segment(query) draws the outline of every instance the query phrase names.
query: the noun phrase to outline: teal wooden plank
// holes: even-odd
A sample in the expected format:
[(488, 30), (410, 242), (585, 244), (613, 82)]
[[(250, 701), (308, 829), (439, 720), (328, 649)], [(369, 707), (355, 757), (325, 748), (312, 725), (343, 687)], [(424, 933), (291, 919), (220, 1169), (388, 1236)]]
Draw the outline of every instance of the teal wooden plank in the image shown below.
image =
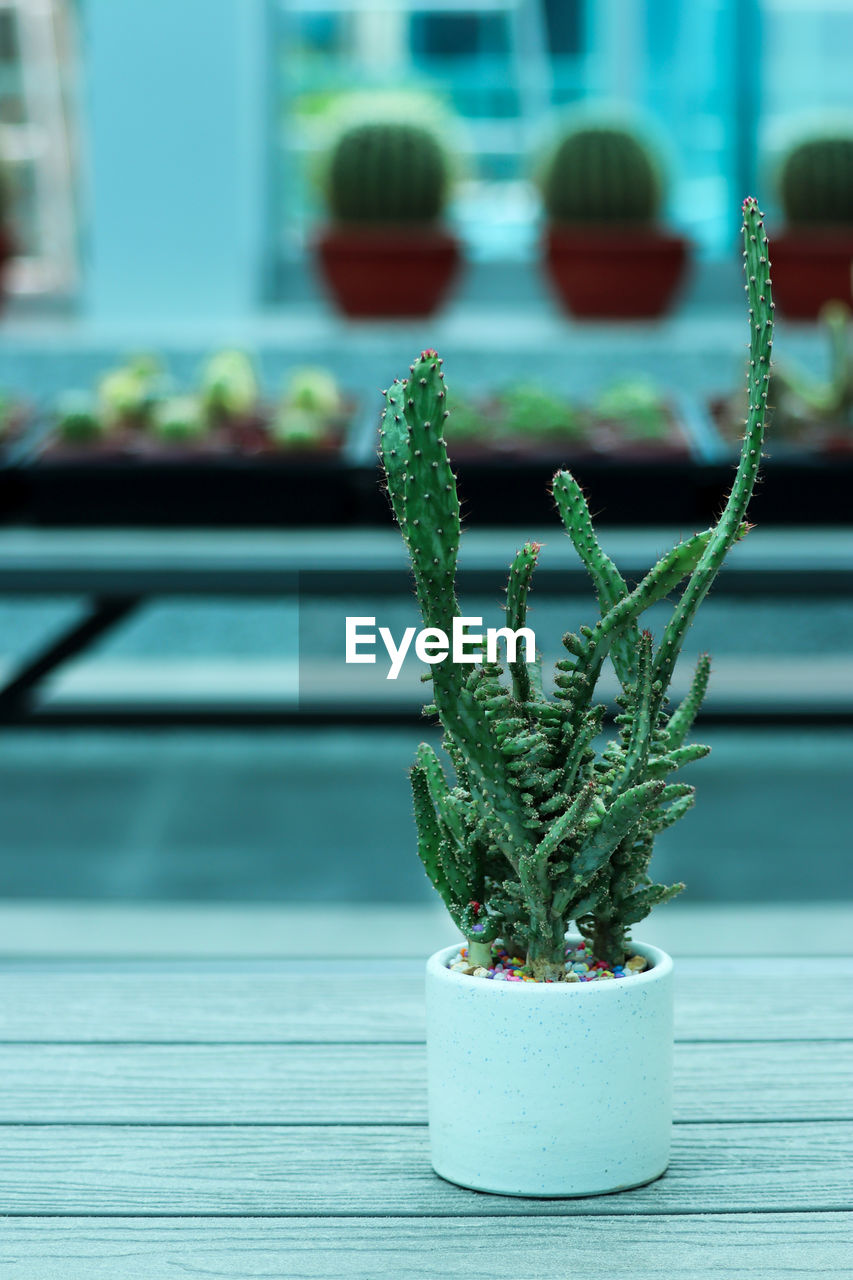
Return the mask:
[[(0, 1045), (0, 1123), (133, 1123), (426, 1124), (426, 1058), (424, 1045), (100, 1045)], [(853, 1120), (853, 1043), (678, 1043), (675, 1053), (675, 1121)]]
[(758, 1215), (797, 1211), (846, 1212), (851, 1206), (850, 1168), (853, 1164), (853, 1123), (699, 1124), (675, 1126), (672, 1164), (663, 1179), (627, 1194), (575, 1200), (528, 1200), (472, 1193), (440, 1180), (430, 1168), (425, 1127), (337, 1126), (0, 1126), (0, 1202), (6, 1215), (163, 1215), (398, 1216), (523, 1217), (532, 1212), (547, 1216), (750, 1212)]
[[(423, 961), (348, 961), (343, 967), (336, 961), (183, 962), (166, 960), (146, 963), (8, 964), (1, 968), (0, 1041), (78, 1042), (163, 1041), (232, 1043), (293, 1041), (384, 1043), (424, 1040)], [(722, 958), (713, 963), (690, 957), (676, 960), (676, 1037), (682, 1040), (841, 1040), (853, 1037), (853, 959), (742, 959)]]
[(571, 1273), (587, 1280), (610, 1280), (619, 1275), (635, 1280), (696, 1280), (709, 1275), (751, 1280), (778, 1280), (781, 1275), (853, 1280), (850, 1244), (853, 1227), (849, 1213), (789, 1213), (768, 1216), (720, 1214), (704, 1216), (558, 1217), (416, 1220), (357, 1218), (326, 1222), (315, 1219), (277, 1220), (5, 1220), (0, 1238), (0, 1266), (29, 1280), (143, 1280), (174, 1274), (198, 1274), (229, 1280), (377, 1280), (386, 1275), (409, 1280), (469, 1280), (473, 1276), (513, 1276), (531, 1280), (551, 1280)]

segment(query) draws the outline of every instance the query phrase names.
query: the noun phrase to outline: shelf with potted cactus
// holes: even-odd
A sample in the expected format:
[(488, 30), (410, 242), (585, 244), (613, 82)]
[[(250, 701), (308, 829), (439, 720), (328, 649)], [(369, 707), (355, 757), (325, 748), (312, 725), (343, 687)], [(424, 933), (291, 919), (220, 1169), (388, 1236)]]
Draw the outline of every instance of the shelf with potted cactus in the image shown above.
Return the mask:
[[(418, 855), (463, 939), (429, 958), (426, 975), (429, 1122), (432, 1168), (450, 1182), (481, 1191), (543, 1197), (590, 1195), (637, 1186), (661, 1176), (668, 1164), (672, 1115), (672, 958), (630, 937), (632, 928), (684, 886), (656, 884), (649, 870), (656, 834), (680, 820), (694, 802), (694, 788), (676, 779), (681, 767), (706, 755), (708, 748), (687, 741), (709, 681), (710, 659), (701, 657), (685, 700), (673, 707), (667, 693), (684, 639), (728, 552), (749, 530), (747, 511), (762, 457), (772, 338), (772, 307), (767, 240), (757, 202), (748, 198), (743, 207), (750, 341), (748, 418), (736, 474), (722, 512), (712, 526), (673, 547), (632, 587), (598, 541), (582, 488), (568, 469), (554, 475), (552, 492), (558, 513), (598, 596), (598, 619), (562, 637), (566, 653), (548, 685), (539, 658), (480, 654), (472, 666), (436, 657), (429, 668), (430, 712), (441, 722), (445, 760), (422, 744), (411, 771)], [(450, 633), (462, 612), (455, 592), (461, 509), (448, 453), (450, 398), (438, 353), (428, 349), (386, 391), (380, 449), (391, 505), (409, 555), (423, 626), (433, 636)], [(525, 629), (540, 545), (527, 542), (511, 560), (504, 620), (509, 633)], [(621, 711), (616, 732), (601, 746), (602, 709), (596, 702), (597, 683), (608, 658), (619, 676)], [(645, 610), (665, 599), (671, 602), (670, 616), (658, 641), (643, 625)]]
[(265, 403), (252, 361), (242, 351), (226, 350), (214, 354), (203, 367), (197, 387), (190, 393), (176, 393), (157, 359), (140, 357), (102, 376), (95, 391), (72, 391), (60, 397), (48, 423), (43, 424), (25, 469), (30, 517), (42, 523), (239, 524), (336, 524), (353, 516), (348, 462), (343, 455), (356, 409), (326, 369), (293, 368), (276, 404)]

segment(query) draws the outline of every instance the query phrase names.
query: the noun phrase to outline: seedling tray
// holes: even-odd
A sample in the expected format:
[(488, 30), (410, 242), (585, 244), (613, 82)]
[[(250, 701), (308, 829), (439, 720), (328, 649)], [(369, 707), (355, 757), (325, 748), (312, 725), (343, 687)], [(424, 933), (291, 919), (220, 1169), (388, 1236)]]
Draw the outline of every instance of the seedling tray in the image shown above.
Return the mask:
[[(358, 424), (341, 450), (263, 455), (185, 453), (132, 459), (91, 451), (40, 451), (37, 429), (0, 460), (0, 518), (50, 526), (205, 527), (386, 526), (392, 521), (375, 460), (376, 425), (374, 419)], [(453, 451), (464, 515), (470, 511), (483, 523), (538, 528), (550, 509), (549, 484), (554, 471), (568, 466), (585, 488), (596, 515), (612, 526), (673, 524), (687, 531), (707, 526), (720, 509), (734, 475), (734, 447), (716, 429), (710, 411), (697, 403), (679, 405), (679, 414), (690, 448), (600, 453), (537, 443), (526, 452), (517, 449), (508, 453), (479, 451), (468, 442)], [(853, 452), (814, 452), (774, 442), (771, 435), (762, 481), (752, 498), (751, 519), (769, 525), (848, 525), (853, 522)]]
[(42, 526), (231, 527), (280, 527), (352, 524), (357, 518), (356, 490), (351, 477), (350, 440), (342, 433), (315, 447), (275, 449), (263, 443), (265, 435), (250, 426), (241, 433), (220, 432), (198, 445), (168, 445), (126, 432), (114, 442), (85, 445), (65, 444), (51, 437), (50, 427), (44, 422), (29, 434), (18, 456), (20, 502), (24, 519)]

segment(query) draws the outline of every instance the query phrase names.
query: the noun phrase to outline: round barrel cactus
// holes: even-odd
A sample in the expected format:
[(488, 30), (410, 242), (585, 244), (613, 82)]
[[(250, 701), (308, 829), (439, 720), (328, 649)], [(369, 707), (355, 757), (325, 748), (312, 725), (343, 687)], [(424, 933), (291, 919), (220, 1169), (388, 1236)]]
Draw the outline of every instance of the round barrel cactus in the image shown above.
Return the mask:
[(853, 133), (847, 136), (825, 137), (801, 141), (789, 151), (781, 167), (779, 186), (781, 203), (788, 223), (794, 226), (848, 226), (853, 223)]
[(551, 220), (560, 223), (597, 224), (646, 224), (655, 220), (661, 200), (661, 183), (658, 168), (647, 148), (637, 137), (623, 129), (613, 126), (596, 125), (576, 128), (564, 135), (557, 145), (547, 166), (542, 185), (545, 208)]
[(346, 129), (338, 139), (331, 153), (327, 176), (327, 197), (331, 213), (336, 220), (347, 223), (419, 224), (436, 221), (444, 206), (449, 183), (449, 166), (446, 153), (437, 137), (430, 129), (416, 123), (387, 121), (359, 123)]

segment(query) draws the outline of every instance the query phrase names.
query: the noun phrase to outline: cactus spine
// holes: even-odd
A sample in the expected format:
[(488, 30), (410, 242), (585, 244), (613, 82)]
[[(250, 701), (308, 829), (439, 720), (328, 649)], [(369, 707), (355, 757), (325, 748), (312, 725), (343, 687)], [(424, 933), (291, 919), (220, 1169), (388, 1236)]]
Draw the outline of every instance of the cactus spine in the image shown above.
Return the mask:
[[(555, 475), (552, 491), (564, 525), (590, 575), (599, 600), (599, 620), (562, 638), (568, 656), (557, 663), (554, 696), (545, 696), (537, 664), (509, 663), (508, 681), (498, 661), (463, 667), (446, 660), (431, 667), (433, 702), (456, 777), (451, 784), (432, 748), (422, 745), (411, 773), (419, 853), (428, 875), (478, 958), (487, 957), (487, 943), (496, 936), (526, 950), (528, 969), (541, 981), (565, 977), (565, 930), (575, 920), (599, 957), (615, 964), (624, 959), (630, 927), (683, 887), (654, 884), (647, 872), (656, 834), (683, 817), (693, 802), (693, 786), (670, 780), (670, 774), (708, 753), (706, 746), (684, 744), (708, 684), (709, 660), (700, 659), (690, 690), (678, 708), (670, 708), (666, 694), (687, 629), (731, 546), (749, 530), (744, 517), (761, 458), (772, 333), (772, 310), (767, 242), (758, 205), (750, 198), (743, 205), (745, 254), (750, 321), (750, 408), (739, 466), (725, 509), (716, 525), (667, 551), (632, 590), (598, 543), (582, 491), (568, 471)], [(424, 626), (450, 631), (459, 612), (454, 585), (460, 534), (458, 498), (443, 436), (446, 396), (441, 360), (430, 349), (386, 393), (379, 447), (393, 510), (409, 551)], [(506, 609), (508, 626), (524, 627), (531, 583), (540, 547), (530, 542), (519, 550), (510, 568)], [(593, 699), (606, 656), (612, 656), (621, 685), (618, 733), (600, 753), (594, 746), (604, 711)], [(644, 611), (677, 590), (680, 594), (659, 644), (640, 625)]]
[(426, 127), (411, 122), (362, 122), (351, 127), (340, 136), (331, 154), (327, 177), (327, 195), (331, 213), (339, 222), (363, 224), (419, 224), (435, 222), (443, 209), (449, 184), (449, 167), (446, 154), (436, 135)]
[(599, 126), (574, 129), (561, 139), (549, 161), (543, 183), (543, 198), (549, 218), (557, 223), (608, 224), (646, 224), (654, 221), (661, 201), (661, 180), (656, 165), (644, 144), (630, 133), (620, 128)]

